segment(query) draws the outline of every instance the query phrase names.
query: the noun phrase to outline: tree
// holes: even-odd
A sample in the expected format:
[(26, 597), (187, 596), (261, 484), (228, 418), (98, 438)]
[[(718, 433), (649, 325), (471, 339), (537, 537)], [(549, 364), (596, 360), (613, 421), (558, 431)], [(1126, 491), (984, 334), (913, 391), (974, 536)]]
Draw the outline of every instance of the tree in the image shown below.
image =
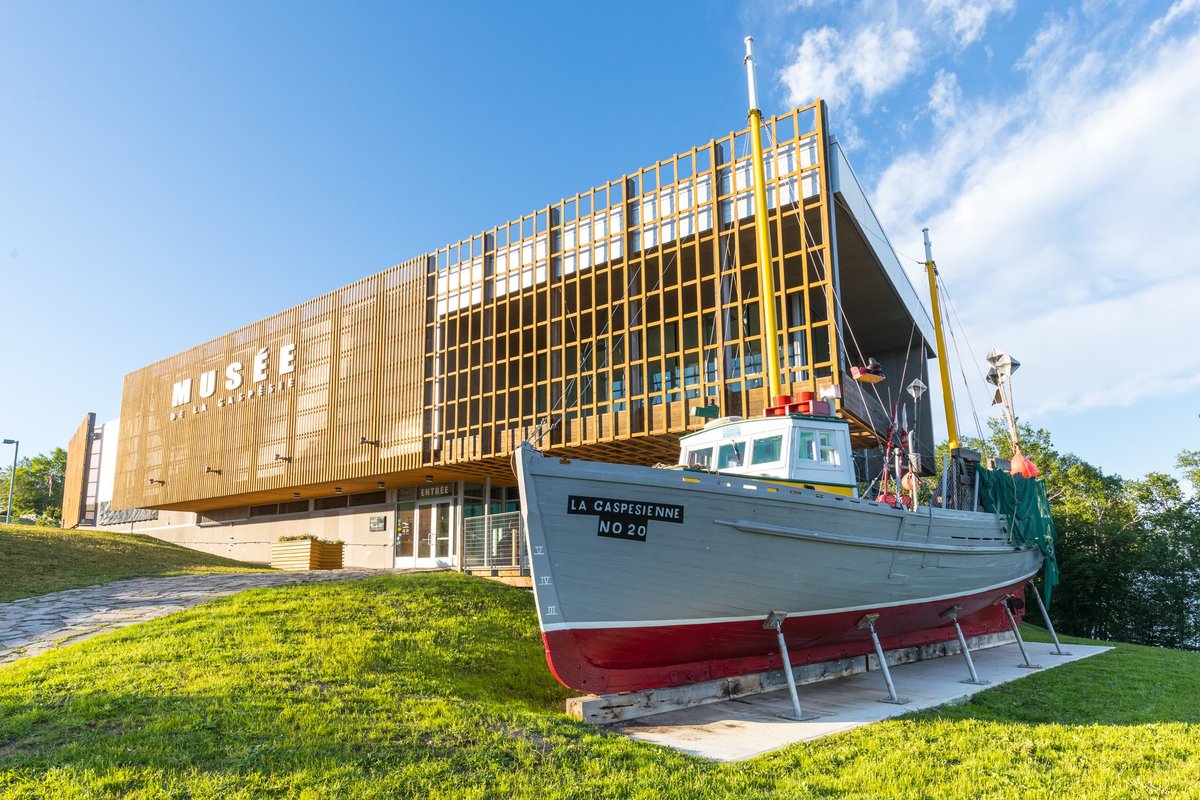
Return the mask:
[(1200, 450), (1183, 450), (1177, 458), (1177, 467), (1183, 472), (1185, 479), (1190, 482), (1195, 492), (1200, 492)]
[[(33, 514), (38, 518), (39, 524), (58, 525), (61, 521), (64, 476), (66, 472), (66, 450), (57, 447), (50, 455), (41, 454), (21, 459), (16, 465), (16, 478), (13, 488), (13, 518)], [(0, 505), (7, 506), (9, 481), (9, 473), (13, 470), (11, 465), (0, 471)]]
[[(1062, 632), (1079, 636), (1200, 650), (1200, 499), (1187, 496), (1178, 480), (1169, 475), (1154, 472), (1137, 481), (1108, 474), (1073, 454), (1057, 452), (1047, 431), (1018, 425), (1023, 454), (1035, 461), (1046, 484), (1056, 529), (1060, 582), (1053, 592), (1052, 620)], [(967, 446), (1007, 455), (1012, 447), (1001, 421), (994, 419), (988, 439), (967, 442)], [(1200, 451), (1182, 451), (1176, 464), (1195, 487), (1200, 488)]]

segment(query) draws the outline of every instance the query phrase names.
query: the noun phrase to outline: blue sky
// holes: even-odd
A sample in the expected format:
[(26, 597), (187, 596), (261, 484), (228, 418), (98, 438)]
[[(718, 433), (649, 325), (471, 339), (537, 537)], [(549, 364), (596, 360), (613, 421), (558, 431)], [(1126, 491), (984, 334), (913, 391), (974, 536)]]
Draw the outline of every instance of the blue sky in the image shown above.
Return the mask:
[(821, 95), (831, 104), (831, 120), (902, 259), (921, 256), (920, 228), (932, 228), (935, 255), (978, 359), (999, 345), (1023, 361), (1015, 386), (1019, 415), (1051, 431), (1058, 445), (1126, 478), (1170, 468), (1179, 449), (1200, 447), (1200, 350), (1192, 340), (1200, 287), (1200, 1), (1029, 3), (1001, 0), (886, 2), (511, 4), (130, 3), (8, 2), (0, 6), (0, 343), (0, 437), (21, 439), (24, 454), (63, 446), (85, 412), (118, 417), (123, 374), (255, 320), (744, 125), (743, 35), (756, 35), (761, 105), (771, 114)]

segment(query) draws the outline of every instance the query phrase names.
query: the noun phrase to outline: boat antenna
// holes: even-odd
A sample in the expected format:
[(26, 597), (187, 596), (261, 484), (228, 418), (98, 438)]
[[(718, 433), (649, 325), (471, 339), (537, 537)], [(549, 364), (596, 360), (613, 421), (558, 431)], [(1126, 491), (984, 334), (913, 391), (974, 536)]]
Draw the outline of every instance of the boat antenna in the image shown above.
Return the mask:
[(952, 452), (960, 447), (959, 442), (949, 369), (947, 348), (945, 344), (936, 278), (937, 270), (932, 257), (931, 242), (928, 228), (924, 228), (925, 265), (929, 283), (933, 319), (936, 337), (937, 355), (948, 431), (949, 449)]
[(753, 55), (752, 51), (753, 37), (747, 36), (745, 40), (746, 52), (744, 62), (746, 66), (749, 95), (749, 116), (752, 151), (753, 187), (755, 206), (755, 218), (763, 340), (764, 371), (768, 393), (766, 405), (773, 406), (788, 402), (790, 398), (782, 398), (778, 350), (778, 328), (776, 313), (773, 261), (771, 253), (765, 173), (761, 131), (762, 113), (758, 106)]

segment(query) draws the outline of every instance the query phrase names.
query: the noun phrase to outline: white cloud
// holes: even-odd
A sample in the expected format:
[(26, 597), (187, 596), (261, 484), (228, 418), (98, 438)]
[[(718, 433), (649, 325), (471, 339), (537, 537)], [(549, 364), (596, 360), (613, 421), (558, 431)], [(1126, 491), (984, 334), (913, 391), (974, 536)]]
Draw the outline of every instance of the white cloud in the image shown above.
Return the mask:
[(806, 32), (800, 44), (792, 49), (789, 63), (779, 75), (788, 91), (790, 103), (802, 106), (818, 96), (833, 105), (845, 105), (858, 96), (868, 104), (883, 93), (899, 84), (919, 66), (917, 56), (919, 48), (916, 34), (907, 27), (894, 27), (883, 21), (858, 28), (847, 37), (833, 28), (824, 27)]
[(929, 91), (929, 108), (933, 116), (935, 123), (941, 124), (951, 121), (957, 117), (962, 94), (955, 73), (939, 70)]
[(1163, 17), (1153, 23), (1149, 31), (1151, 37), (1158, 36), (1178, 20), (1184, 19), (1190, 15), (1200, 15), (1200, 0), (1177, 0)]
[(989, 19), (993, 14), (1010, 12), (1014, 7), (1014, 0), (927, 0), (927, 7), (930, 13), (948, 21), (960, 47), (965, 47), (980, 39), (983, 35)]
[(836, 61), (836, 54), (843, 49), (839, 33), (829, 27), (806, 32), (800, 45), (795, 48), (791, 54), (792, 62), (781, 71), (781, 78), (789, 93), (789, 102), (794, 105), (803, 105), (817, 97), (821, 97), (832, 103), (847, 96), (851, 90), (846, 85), (843, 66)]
[(887, 2), (860, 0), (854, 9), (843, 17), (859, 21), (839, 28), (827, 26), (806, 30), (799, 43), (790, 49), (787, 65), (778, 73), (792, 105), (803, 105), (818, 97), (824, 98), (832, 107), (849, 107), (857, 103), (868, 114), (880, 98), (920, 72), (931, 57), (947, 49), (961, 49), (981, 39), (992, 16), (1011, 12), (1015, 0), (924, 0), (923, 4), (911, 0)]
[[(920, 253), (920, 227), (931, 226), (936, 256), (979, 350), (998, 344), (1022, 360), (1027, 413), (1126, 405), (1195, 387), (1200, 379), (1200, 348), (1180, 345), (1193, 340), (1200, 288), (1196, 254), (1200, 252), (1200, 161), (1194, 154), (1200, 131), (1200, 36), (1118, 56), (1085, 45), (1067, 22), (1054, 19), (1024, 56), (1031, 75), (1026, 94), (1000, 102), (977, 103), (938, 131), (929, 149), (900, 157), (886, 170), (874, 197), (878, 213), (902, 252)], [(1095, 62), (1106, 57), (1125, 78), (1114, 82)]]

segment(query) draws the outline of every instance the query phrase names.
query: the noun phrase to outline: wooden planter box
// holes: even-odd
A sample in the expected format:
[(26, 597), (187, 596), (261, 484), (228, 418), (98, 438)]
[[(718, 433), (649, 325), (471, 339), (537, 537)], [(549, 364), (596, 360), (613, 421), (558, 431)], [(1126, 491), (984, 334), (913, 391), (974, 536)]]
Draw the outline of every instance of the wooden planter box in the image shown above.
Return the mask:
[(272, 544), (271, 563), (272, 568), (288, 571), (295, 571), (341, 569), (343, 565), (343, 543), (329, 544), (307, 539), (279, 542)]

